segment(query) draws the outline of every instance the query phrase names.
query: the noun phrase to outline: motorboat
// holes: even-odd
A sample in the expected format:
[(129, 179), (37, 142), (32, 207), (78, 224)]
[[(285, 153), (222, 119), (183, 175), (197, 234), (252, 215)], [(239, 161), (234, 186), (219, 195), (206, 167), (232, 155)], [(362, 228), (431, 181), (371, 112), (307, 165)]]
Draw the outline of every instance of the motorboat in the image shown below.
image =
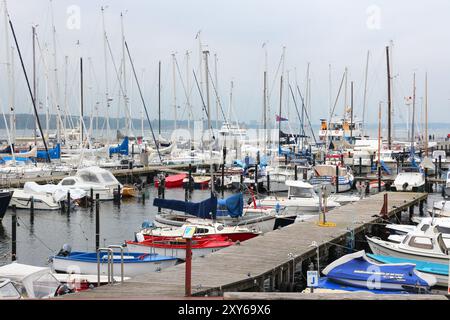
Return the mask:
[(238, 226), (225, 226), (221, 223), (206, 221), (201, 221), (194, 225), (189, 223), (187, 223), (180, 227), (157, 227), (143, 228), (140, 232), (144, 237), (144, 239), (154, 236), (173, 238), (182, 237), (186, 228), (189, 227), (195, 226), (196, 230), (194, 236), (201, 238), (206, 238), (210, 236), (220, 235), (234, 242), (239, 241), (241, 242), (257, 236), (261, 234), (261, 232)]
[[(289, 210), (297, 213), (310, 212), (318, 212), (321, 205), (319, 197), (314, 190), (313, 186), (307, 182), (294, 180), (287, 180), (285, 183), (288, 188), (288, 197), (269, 196), (257, 200), (257, 205), (265, 207), (285, 207)], [(329, 209), (340, 207), (340, 204), (330, 199), (327, 199), (326, 207)]]
[[(129, 277), (133, 277), (142, 274), (158, 271), (162, 269), (176, 264), (177, 259), (171, 256), (160, 255), (155, 253), (135, 252), (127, 252), (123, 254), (123, 260), (120, 253), (115, 252), (112, 257), (113, 271), (113, 276), (121, 276), (121, 267), (123, 262), (123, 268), (124, 276)], [(61, 253), (51, 257), (52, 268), (57, 272), (63, 273), (90, 274), (98, 274), (98, 258), (100, 263), (100, 275), (108, 275), (108, 264), (109, 256), (107, 252), (100, 252), (98, 255), (97, 252), (75, 252)]]
[(424, 227), (423, 230), (416, 230), (407, 234), (401, 242), (386, 241), (376, 237), (371, 237), (365, 236), (373, 253), (377, 255), (382, 255), (438, 263), (448, 263), (449, 257), (448, 248), (443, 238), (442, 234), (438, 229), (436, 225), (428, 225), (428, 227)]
[(115, 191), (120, 185), (121, 193), (122, 195), (122, 185), (114, 176), (110, 171), (96, 166), (78, 169), (74, 176), (66, 177), (60, 181), (58, 185), (65, 187), (71, 190), (74, 189), (81, 189), (89, 193), (90, 195), (91, 189), (95, 198), (97, 193), (100, 200), (113, 200)]
[[(349, 168), (342, 166), (330, 165), (324, 164), (326, 165), (317, 165), (313, 168), (313, 172), (312, 176), (309, 181), (312, 185), (329, 184), (335, 187), (337, 182), (339, 184), (338, 188), (338, 192), (345, 192), (350, 190), (353, 185), (354, 177)], [(336, 178), (336, 170), (338, 170), (338, 175)]]
[[(191, 176), (191, 180), (190, 184), (191, 188), (196, 189), (204, 190), (209, 188), (211, 177), (207, 176)], [(182, 182), (183, 182), (183, 188), (187, 189), (189, 186), (189, 177), (185, 177)]]
[(423, 192), (425, 189), (425, 178), (423, 173), (417, 168), (412, 167), (410, 168), (406, 168), (401, 172), (398, 173), (391, 188), (392, 191), (400, 191), (419, 192)]
[(0, 278), (0, 300), (14, 300), (21, 299), (22, 297), (19, 291), (16, 286), (12, 283), (10, 279), (2, 278)]
[[(155, 226), (160, 227), (180, 227), (187, 222), (193, 224), (202, 223), (206, 221), (212, 221), (213, 218), (212, 211), (215, 211), (215, 221), (227, 226), (239, 226), (258, 231), (265, 232), (274, 230), (276, 219), (276, 211), (272, 209), (255, 208), (247, 207), (244, 211), (242, 192), (228, 198), (218, 200), (212, 197), (201, 202), (196, 203), (174, 200), (158, 199), (154, 199), (154, 205), (161, 208), (171, 210), (162, 212), (155, 217), (154, 222)], [(174, 210), (180, 212), (175, 214)]]
[(0, 278), (5, 279), (9, 279), (19, 293), (22, 298), (31, 298), (33, 299), (50, 298), (54, 297), (60, 294), (61, 283), (53, 276), (50, 268), (46, 267), (40, 267), (14, 262), (0, 267)]
[(69, 188), (65, 186), (51, 184), (39, 185), (35, 182), (26, 182), (23, 189), (13, 189), (13, 194), (10, 203), (11, 208), (14, 206), (18, 209), (30, 209), (33, 201), (33, 208), (36, 210), (56, 210), (61, 209), (61, 201), (67, 201), (68, 190), (70, 192), (70, 200), (73, 201), (78, 200), (87, 196), (87, 192), (78, 188)]
[[(132, 253), (157, 254), (171, 256), (185, 261), (187, 244), (186, 239), (178, 237), (176, 238), (171, 237), (167, 238), (165, 237), (149, 236), (147, 237), (137, 238), (136, 241), (127, 241), (126, 245), (128, 252)], [(226, 247), (229, 247), (235, 243), (221, 235), (215, 235), (206, 238), (200, 237), (192, 237), (191, 242), (192, 256), (193, 258), (202, 257)]]
[(327, 266), (322, 272), (327, 278), (327, 279), (337, 283), (358, 288), (362, 288), (372, 290), (380, 290), (409, 291), (416, 292), (421, 289), (427, 291), (436, 284), (437, 280), (433, 275), (423, 273), (417, 270), (415, 264), (409, 263), (377, 263), (367, 257), (364, 250), (350, 254), (348, 254), (336, 260)]
[(433, 203), (433, 207), (428, 209), (429, 214), (432, 215), (442, 217), (450, 217), (450, 201), (446, 201), (444, 200), (442, 201), (437, 201)]
[(380, 263), (385, 263), (389, 264), (394, 263), (409, 263), (415, 265), (415, 269), (423, 273), (433, 275), (436, 279), (436, 285), (446, 287), (448, 286), (448, 280), (449, 264), (441, 264), (411, 259), (400, 258), (396, 257), (370, 254), (367, 254), (368, 257), (373, 260)]

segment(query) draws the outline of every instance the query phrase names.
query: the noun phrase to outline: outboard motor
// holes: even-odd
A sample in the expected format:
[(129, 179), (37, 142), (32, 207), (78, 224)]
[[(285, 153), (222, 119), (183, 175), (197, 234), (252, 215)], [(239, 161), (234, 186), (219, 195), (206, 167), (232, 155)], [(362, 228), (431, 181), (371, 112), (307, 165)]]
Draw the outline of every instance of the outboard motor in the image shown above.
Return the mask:
[(68, 244), (64, 244), (62, 248), (57, 255), (57, 256), (61, 256), (66, 257), (70, 255), (72, 249), (70, 245)]
[(407, 183), (409, 182), (405, 182), (402, 186), (404, 192), (406, 190), (409, 184)]

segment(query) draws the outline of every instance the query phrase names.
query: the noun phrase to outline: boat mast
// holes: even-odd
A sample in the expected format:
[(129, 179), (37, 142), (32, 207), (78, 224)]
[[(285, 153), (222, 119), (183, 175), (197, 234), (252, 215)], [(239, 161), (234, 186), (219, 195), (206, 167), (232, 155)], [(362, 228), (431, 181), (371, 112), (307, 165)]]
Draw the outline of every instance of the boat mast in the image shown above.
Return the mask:
[(161, 137), (161, 61), (159, 61), (158, 74), (158, 135), (158, 141)]
[(84, 137), (83, 139), (84, 133), (83, 126), (84, 120), (83, 122), (84, 110), (83, 111), (84, 103), (84, 95), (83, 72), (83, 59), (84, 58), (80, 57), (80, 126), (79, 124), (80, 130), (80, 145), (82, 148)]
[(391, 121), (391, 80), (390, 69), (389, 50), (389, 46), (386, 46), (386, 50), (387, 70), (387, 74), (388, 94), (388, 149), (391, 149), (392, 140), (391, 135), (391, 130), (392, 126)]
[[(215, 91), (218, 92), (218, 80), (217, 65), (218, 61), (217, 56), (217, 54), (214, 54), (214, 59), (215, 65), (214, 63), (215, 73)], [(219, 130), (219, 126), (218, 122), (219, 116), (219, 98), (217, 93), (216, 95), (216, 129)]]
[[(8, 79), (7, 83), (8, 89), (8, 108), (10, 112), (9, 117), (11, 131), (10, 133), (10, 137), (13, 147), (15, 143), (15, 133), (14, 124), (15, 118), (14, 97), (13, 88), (14, 84), (12, 70), (13, 67), (12, 62), (11, 52), (12, 48), (10, 45), (9, 38), (7, 33), (8, 27), (8, 13), (7, 4), (6, 0), (3, 1), (4, 4), (5, 32), (5, 44), (6, 62)], [(12, 154), (14, 151), (12, 149)]]
[(428, 156), (428, 90), (427, 77), (427, 73), (425, 73), (425, 155)]
[(367, 87), (368, 71), (369, 59), (370, 51), (368, 51), (367, 54), (366, 62), (365, 75), (364, 89), (363, 102), (363, 108), (362, 121), (363, 129), (362, 135), (364, 138), (365, 134), (365, 115), (367, 99)]
[(50, 0), (51, 10), (51, 17), (52, 25), (53, 33), (52, 31), (53, 49), (53, 55), (54, 61), (53, 59), (54, 67), (54, 72), (55, 95), (54, 100), (55, 98), (55, 104), (57, 115), (56, 114), (57, 136), (57, 142), (60, 143), (61, 141), (60, 115), (59, 94), (58, 74), (57, 63), (56, 41), (56, 28), (54, 24), (54, 20), (53, 9), (52, 0)]
[(414, 155), (414, 147), (415, 131), (414, 133), (415, 113), (416, 92), (415, 75), (415, 71), (413, 74), (413, 99), (412, 106), (413, 104), (412, 113), (412, 119), (411, 138), (411, 152), (412, 158)]
[[(380, 167), (381, 163), (380, 162), (381, 138), (381, 108), (382, 104), (380, 100), (379, 104), (378, 121), (378, 146), (377, 163), (377, 167)], [(377, 172), (379, 172), (378, 169)]]
[(127, 91), (127, 84), (126, 63), (125, 43), (124, 28), (123, 18), (123, 14), (122, 11), (120, 15), (121, 19), (121, 25), (122, 47), (122, 56), (123, 62), (122, 66), (123, 76), (123, 83), (122, 87), (123, 91), (123, 95), (124, 105), (125, 111), (129, 110), (129, 112), (127, 112), (126, 121), (126, 130), (127, 130), (126, 134), (128, 137), (131, 133), (131, 108), (129, 107)]
[(350, 141), (352, 144), (353, 140), (353, 106), (354, 108), (353, 101), (353, 81), (351, 81), (351, 100), (350, 123)]
[(177, 106), (176, 87), (176, 58), (175, 53), (172, 53), (173, 75), (173, 94), (174, 112), (174, 130), (178, 129), (177, 128)]
[(186, 82), (187, 92), (186, 99), (188, 114), (188, 121), (189, 141), (189, 150), (191, 146), (191, 127), (192, 113), (190, 101), (190, 85), (189, 81), (190, 77), (189, 76), (189, 52), (187, 49), (186, 54)]
[(211, 193), (214, 194), (214, 177), (212, 158), (212, 138), (211, 119), (210, 106), (209, 85), (209, 81), (208, 73), (209, 75), (208, 64), (208, 58), (209, 52), (210, 51), (207, 50), (203, 51), (203, 52), (205, 60), (205, 66), (206, 88), (206, 92), (208, 117), (209, 139), (209, 144), (210, 164), (211, 186)]
[(266, 100), (267, 94), (267, 72), (265, 69), (264, 73), (263, 94), (263, 120), (264, 140), (264, 155), (268, 154), (267, 153), (267, 98)]
[(278, 140), (279, 148), (281, 148), (281, 123), (282, 99), (283, 85), (284, 67), (285, 47), (283, 47), (282, 56), (282, 70), (280, 80), (280, 92), (279, 111), (278, 131)]
[[(34, 24), (32, 27), (32, 41), (33, 61), (33, 101), (34, 105), (36, 105), (37, 93), (37, 87), (36, 76), (37, 78), (36, 69), (36, 44), (35, 46), (36, 38), (36, 27)], [(37, 146), (37, 120), (35, 117), (34, 126), (34, 145)]]
[(110, 125), (109, 121), (110, 113), (110, 102), (108, 84), (108, 73), (107, 52), (107, 36), (105, 26), (104, 12), (105, 8), (101, 6), (102, 18), (103, 33), (104, 43), (104, 63), (105, 85), (105, 94), (107, 110), (106, 118), (107, 134), (106, 133), (107, 139), (107, 145), (109, 145), (110, 139)]

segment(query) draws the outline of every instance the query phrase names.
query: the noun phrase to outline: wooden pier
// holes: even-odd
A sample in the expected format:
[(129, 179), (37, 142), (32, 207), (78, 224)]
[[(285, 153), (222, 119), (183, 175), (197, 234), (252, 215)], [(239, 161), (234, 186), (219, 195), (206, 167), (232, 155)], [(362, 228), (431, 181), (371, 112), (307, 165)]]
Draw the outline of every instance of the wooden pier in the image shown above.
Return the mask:
[[(327, 221), (335, 223), (336, 227), (322, 227), (317, 224), (318, 218), (293, 224), (221, 250), (202, 258), (197, 258), (192, 261), (192, 295), (197, 296), (223, 296), (224, 292), (233, 292), (252, 291), (256, 292), (271, 291), (291, 291), (294, 283), (294, 273), (304, 268), (317, 255), (317, 248), (312, 245), (314, 241), (319, 248), (320, 255), (325, 256), (336, 247), (344, 245), (348, 235), (352, 232), (361, 236), (382, 221), (380, 214), (384, 201), (384, 194), (387, 194), (388, 205), (385, 211), (389, 218), (427, 200), (427, 193), (386, 192), (377, 194), (353, 203), (335, 209), (327, 213)], [(184, 263), (160, 271), (138, 276), (122, 284), (115, 284), (61, 297), (65, 299), (125, 299), (129, 298), (152, 299), (157, 297), (182, 298), (185, 293), (185, 267)], [(326, 265), (321, 265), (322, 270)]]

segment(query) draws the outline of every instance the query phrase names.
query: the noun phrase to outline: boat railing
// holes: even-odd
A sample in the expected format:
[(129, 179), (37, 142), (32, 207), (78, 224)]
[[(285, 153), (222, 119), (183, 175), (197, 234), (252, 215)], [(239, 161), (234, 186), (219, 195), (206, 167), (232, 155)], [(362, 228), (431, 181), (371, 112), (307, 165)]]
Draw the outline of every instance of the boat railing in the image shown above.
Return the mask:
[(113, 266), (114, 259), (113, 255), (114, 253), (113, 249), (109, 248), (98, 248), (97, 251), (97, 263), (98, 279), (98, 286), (100, 286), (100, 258), (100, 253), (102, 252), (106, 252), (107, 254), (107, 278), (108, 284), (113, 284), (114, 279)]
[(109, 245), (108, 248), (113, 250), (114, 253), (114, 249), (119, 249), (121, 254), (121, 281), (123, 284), (124, 280), (124, 247), (121, 245)]

